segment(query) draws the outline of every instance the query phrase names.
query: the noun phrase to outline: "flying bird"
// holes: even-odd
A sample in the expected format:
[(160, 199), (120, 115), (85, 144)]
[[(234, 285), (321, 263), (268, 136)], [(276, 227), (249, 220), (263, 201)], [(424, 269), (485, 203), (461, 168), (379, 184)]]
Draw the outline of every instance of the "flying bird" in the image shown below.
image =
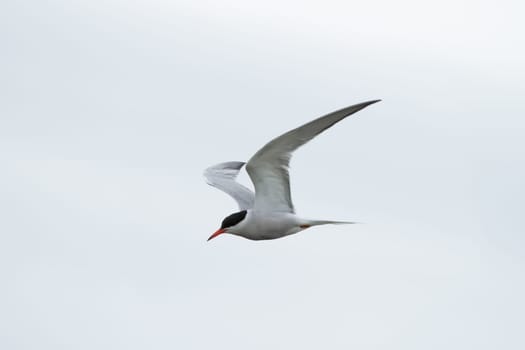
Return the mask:
[[(304, 219), (296, 215), (290, 194), (289, 165), (292, 154), (295, 150), (338, 122), (366, 107), (381, 100), (372, 100), (341, 109), (314, 120), (273, 139), (256, 152), (247, 163), (236, 161), (221, 163), (208, 168), (203, 172), (206, 182), (230, 195), (238, 203), (239, 211), (228, 216), (223, 220), (220, 228), (209, 237), (208, 241), (224, 233), (232, 234), (253, 240), (266, 240), (279, 238), (297, 233), (313, 226), (329, 224), (351, 224), (355, 222)], [(234, 180), (245, 163), (247, 171), (255, 188), (255, 194), (249, 189)]]

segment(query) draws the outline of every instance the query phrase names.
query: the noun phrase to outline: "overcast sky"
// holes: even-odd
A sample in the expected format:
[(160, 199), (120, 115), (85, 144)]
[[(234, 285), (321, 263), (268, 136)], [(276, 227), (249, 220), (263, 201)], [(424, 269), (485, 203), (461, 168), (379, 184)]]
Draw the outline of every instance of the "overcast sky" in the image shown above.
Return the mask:
[[(0, 4), (0, 159), (3, 165), (0, 174), (0, 349), (13, 349), (524, 349), (525, 225), (525, 85), (524, 6), (521, 1), (369, 1), (356, 3), (332, 1), (75, 1), (7, 1)], [(221, 161), (246, 160), (269, 139), (321, 115), (352, 104), (378, 98), (383, 100), (335, 126), (295, 153), (291, 166), (292, 194), (298, 214), (308, 218), (361, 221), (362, 225), (317, 227), (280, 240), (255, 242), (228, 235), (206, 242), (225, 216), (237, 210), (234, 200), (204, 183), (201, 170)], [(245, 173), (239, 179), (251, 186)]]

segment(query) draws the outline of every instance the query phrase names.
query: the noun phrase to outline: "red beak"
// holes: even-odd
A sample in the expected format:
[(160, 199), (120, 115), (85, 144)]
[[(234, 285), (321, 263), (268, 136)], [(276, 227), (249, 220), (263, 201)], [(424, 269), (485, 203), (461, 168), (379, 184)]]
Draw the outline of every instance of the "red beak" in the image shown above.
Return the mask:
[(214, 233), (208, 238), (208, 241), (212, 239), (225, 232), (226, 232), (226, 229), (222, 229), (222, 228), (218, 230)]

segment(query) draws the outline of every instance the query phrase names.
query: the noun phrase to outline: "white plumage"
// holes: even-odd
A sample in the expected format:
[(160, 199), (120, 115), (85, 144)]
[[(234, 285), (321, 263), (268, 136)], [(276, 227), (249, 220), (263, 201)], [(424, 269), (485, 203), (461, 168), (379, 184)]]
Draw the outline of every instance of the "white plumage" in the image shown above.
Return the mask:
[(227, 193), (237, 201), (240, 211), (225, 218), (221, 226), (209, 239), (213, 238), (223, 233), (229, 233), (255, 240), (280, 238), (300, 231), (314, 225), (333, 224), (349, 224), (353, 222), (347, 222), (303, 219), (295, 215), (294, 207), (291, 198), (288, 168), (292, 154), (295, 150), (338, 122), (364, 108), (381, 100), (373, 100), (347, 107), (311, 121), (276, 138), (269, 142), (253, 155), (246, 165), (246, 169), (255, 187), (255, 194), (249, 189), (235, 181), (240, 170), (245, 163), (241, 162), (226, 162), (207, 168), (204, 173), (207, 183)]

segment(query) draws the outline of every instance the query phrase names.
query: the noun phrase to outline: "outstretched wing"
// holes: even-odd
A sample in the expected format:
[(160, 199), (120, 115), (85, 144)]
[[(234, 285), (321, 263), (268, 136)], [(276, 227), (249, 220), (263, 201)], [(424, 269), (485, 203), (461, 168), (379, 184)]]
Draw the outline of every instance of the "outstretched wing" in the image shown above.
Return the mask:
[(249, 189), (235, 181), (236, 178), (240, 170), (245, 163), (243, 162), (232, 161), (218, 164), (207, 168), (204, 172), (204, 176), (208, 184), (221, 190), (228, 194), (236, 200), (241, 211), (242, 210), (251, 209), (254, 204), (254, 193)]
[(306, 143), (325, 130), (329, 128), (339, 121), (380, 100), (373, 100), (354, 105), (334, 112), (314, 120), (288, 132), (272, 140), (259, 150), (248, 162), (246, 168), (255, 188), (255, 197), (254, 210), (269, 211), (294, 212), (290, 191), (289, 176), (288, 168), (293, 151)]

